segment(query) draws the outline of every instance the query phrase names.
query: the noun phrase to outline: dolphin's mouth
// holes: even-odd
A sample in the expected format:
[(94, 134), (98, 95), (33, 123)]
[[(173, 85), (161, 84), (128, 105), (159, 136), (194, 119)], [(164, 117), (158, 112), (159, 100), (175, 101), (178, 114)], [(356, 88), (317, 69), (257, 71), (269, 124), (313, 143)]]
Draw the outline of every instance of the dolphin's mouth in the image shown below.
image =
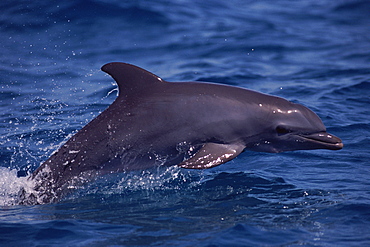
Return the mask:
[(333, 150), (338, 150), (343, 148), (343, 144), (341, 139), (333, 135), (326, 132), (318, 132), (320, 133), (306, 134), (299, 134), (299, 136), (303, 138), (305, 140), (315, 145), (320, 146), (320, 148), (323, 148)]

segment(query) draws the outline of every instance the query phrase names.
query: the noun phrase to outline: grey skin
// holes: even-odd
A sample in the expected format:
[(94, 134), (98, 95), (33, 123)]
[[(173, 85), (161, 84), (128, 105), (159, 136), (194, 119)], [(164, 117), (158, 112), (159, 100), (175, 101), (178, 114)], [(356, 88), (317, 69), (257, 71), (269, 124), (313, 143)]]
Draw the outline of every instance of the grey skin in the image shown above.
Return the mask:
[(30, 179), (35, 182), (35, 191), (27, 197), (22, 198), (24, 203), (46, 203), (58, 201), (72, 189), (105, 174), (139, 170), (161, 165), (177, 165), (184, 168), (197, 169), (211, 168), (232, 160), (245, 149), (262, 152), (270, 152), (274, 153), (295, 150), (322, 149), (338, 150), (343, 147), (342, 140), (326, 132), (325, 126), (316, 114), (304, 106), (290, 102), (284, 99), (237, 87), (203, 82), (167, 82), (155, 75), (141, 68), (128, 64), (115, 62), (103, 65), (102, 70), (114, 78), (119, 88), (119, 96), (109, 107), (79, 131), (63, 145), (31, 175)]

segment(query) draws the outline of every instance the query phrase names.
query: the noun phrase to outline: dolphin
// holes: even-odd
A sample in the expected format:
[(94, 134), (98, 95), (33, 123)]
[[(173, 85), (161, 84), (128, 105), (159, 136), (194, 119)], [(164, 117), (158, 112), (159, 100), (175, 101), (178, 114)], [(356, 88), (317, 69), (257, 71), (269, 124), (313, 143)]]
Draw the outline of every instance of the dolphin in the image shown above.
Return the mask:
[(24, 200), (25, 203), (46, 203), (58, 201), (71, 190), (105, 174), (124, 172), (166, 165), (177, 165), (183, 168), (194, 169), (203, 169), (215, 167), (233, 159), (245, 150), (275, 153), (296, 150), (323, 149), (338, 150), (344, 146), (340, 138), (326, 132), (326, 128), (320, 118), (305, 106), (290, 102), (285, 99), (234, 86), (201, 82), (168, 82), (141, 68), (127, 63), (113, 62), (104, 65), (101, 69), (112, 77), (118, 85), (119, 95), (110, 106), (73, 136), (43, 163), (29, 178), (35, 185), (33, 193)]

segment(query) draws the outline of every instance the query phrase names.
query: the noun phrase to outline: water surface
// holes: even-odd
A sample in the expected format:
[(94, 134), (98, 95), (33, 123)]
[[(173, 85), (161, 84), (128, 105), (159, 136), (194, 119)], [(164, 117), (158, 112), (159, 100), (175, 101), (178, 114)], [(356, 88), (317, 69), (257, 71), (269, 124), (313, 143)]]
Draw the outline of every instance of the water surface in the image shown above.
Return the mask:
[[(237, 246), (349, 246), (370, 246), (370, 154), (370, 31), (369, 1), (236, 1), (138, 1), (127, 3), (119, 1), (89, 1), (81, 0), (71, 2), (5, 1), (0, 2), (0, 48), (0, 205), (0, 245), (13, 246)], [(15, 204), (19, 188), (27, 185), (26, 174), (34, 170), (62, 143), (111, 104), (117, 95), (116, 85), (109, 76), (100, 71), (100, 66), (113, 61), (128, 62), (144, 68), (169, 81), (210, 81), (243, 87), (283, 97), (309, 107), (321, 117), (329, 132), (342, 138), (345, 148), (335, 152), (329, 150), (299, 151), (276, 154), (257, 153), (246, 151), (234, 160), (216, 168), (204, 171), (190, 171), (174, 167), (122, 174), (108, 181), (99, 181), (58, 203), (45, 205), (23, 206)]]

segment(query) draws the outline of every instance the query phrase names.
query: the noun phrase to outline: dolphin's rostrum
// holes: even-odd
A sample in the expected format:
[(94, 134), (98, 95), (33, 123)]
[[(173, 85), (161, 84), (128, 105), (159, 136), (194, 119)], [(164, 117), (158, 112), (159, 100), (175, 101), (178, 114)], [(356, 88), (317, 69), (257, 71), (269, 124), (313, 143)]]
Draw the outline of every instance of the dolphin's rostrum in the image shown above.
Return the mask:
[(337, 150), (344, 147), (340, 139), (328, 133), (320, 118), (313, 112), (304, 106), (290, 102), (284, 99), (237, 87), (203, 82), (168, 82), (141, 68), (125, 63), (114, 62), (103, 65), (102, 70), (114, 78), (119, 88), (119, 96), (108, 108), (79, 131), (63, 145), (31, 175), (30, 179), (36, 184), (32, 196), (23, 196), (23, 203), (45, 203), (58, 201), (71, 189), (104, 174), (143, 169), (161, 165), (178, 165), (184, 168), (201, 169), (214, 167), (233, 159), (246, 149), (265, 152), (278, 152), (309, 149), (326, 149)]

